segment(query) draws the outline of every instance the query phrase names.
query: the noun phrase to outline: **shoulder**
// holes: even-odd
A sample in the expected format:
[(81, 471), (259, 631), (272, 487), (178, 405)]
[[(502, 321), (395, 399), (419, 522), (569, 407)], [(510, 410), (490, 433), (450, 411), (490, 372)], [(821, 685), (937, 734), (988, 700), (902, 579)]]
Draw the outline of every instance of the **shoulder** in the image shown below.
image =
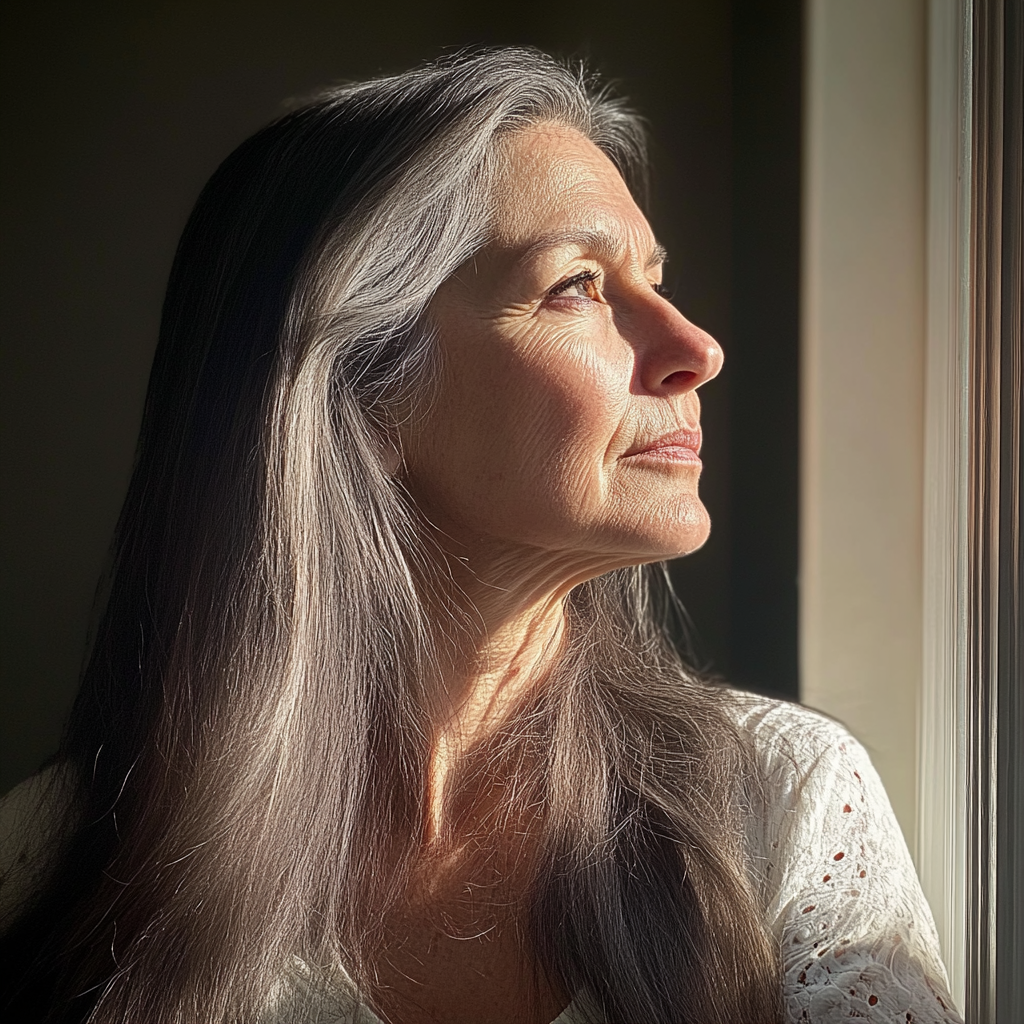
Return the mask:
[(959, 1020), (949, 997), (932, 917), (885, 790), (863, 746), (839, 723), (808, 708), (756, 696), (736, 694), (729, 701), (740, 734), (748, 739), (757, 777), (745, 823), (752, 878), (761, 892), (766, 922), (780, 944), (785, 975), (785, 997), (790, 1020), (828, 1022), (848, 1016), (877, 1022), (908, 1019), (946, 1024)]
[(757, 764), (765, 770), (789, 770), (800, 772), (824, 760), (843, 755), (868, 760), (866, 753), (843, 724), (819, 712), (799, 704), (751, 693), (730, 690), (727, 707), (740, 731), (750, 742)]
[(750, 753), (756, 778), (756, 794), (774, 831), (784, 826), (787, 832), (819, 828), (825, 820), (837, 819), (846, 824), (871, 810), (875, 824), (900, 834), (883, 786), (865, 748), (842, 723), (801, 705), (753, 694), (730, 693), (729, 709)]
[(50, 766), (16, 786), (0, 799), (0, 930), (4, 929), (11, 916), (20, 909), (45, 882), (59, 850), (63, 824), (72, 787), (69, 773), (56, 766)]
[(730, 693), (729, 707), (750, 755), (753, 777), (744, 791), (747, 847), (755, 874), (764, 884), (769, 919), (777, 925), (797, 889), (814, 886), (815, 879), (830, 883), (853, 867), (856, 874), (865, 869), (859, 864), (870, 849), (907, 850), (882, 784), (864, 748), (841, 723), (803, 706), (756, 695)]
[[(759, 695), (731, 691), (726, 705), (746, 746), (752, 775), (744, 791), (747, 847), (755, 873), (778, 899), (779, 886), (786, 872), (798, 869), (821, 844), (847, 832), (855, 821), (863, 830), (899, 831), (881, 783), (864, 748), (841, 723), (800, 705)], [(778, 911), (769, 898), (769, 909)]]

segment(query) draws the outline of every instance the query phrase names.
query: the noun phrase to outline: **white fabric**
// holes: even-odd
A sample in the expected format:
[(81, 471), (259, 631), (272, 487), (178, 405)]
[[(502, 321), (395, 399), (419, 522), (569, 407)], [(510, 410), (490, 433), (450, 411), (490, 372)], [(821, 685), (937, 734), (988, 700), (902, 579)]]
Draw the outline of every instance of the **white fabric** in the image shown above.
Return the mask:
[(852, 1019), (889, 1024), (944, 1024), (961, 1021), (950, 1000), (933, 920), (899, 827), (880, 780), (862, 746), (841, 725), (799, 706), (752, 697), (737, 700), (741, 726), (754, 737), (756, 754), (767, 782), (764, 813), (749, 816), (747, 843), (754, 874), (763, 886), (766, 920), (781, 944), (785, 975), (784, 990), (788, 1021), (824, 1024)]
[[(765, 788), (745, 809), (751, 879), (762, 899), (766, 922), (781, 944), (785, 976), (784, 991), (788, 1024), (833, 1024), (852, 1019), (879, 1024), (961, 1024), (949, 996), (934, 925), (901, 833), (881, 783), (861, 745), (839, 724), (797, 705), (737, 693), (732, 701), (740, 727), (751, 736)], [(381, 1024), (377, 1016), (356, 1000), (343, 972), (327, 982), (299, 961), (282, 981), (264, 1024)], [(23, 815), (24, 797), (14, 800), (17, 790), (0, 804), (0, 867), (5, 883), (13, 881), (12, 819)], [(580, 1024), (585, 1018), (585, 996), (577, 998), (552, 1024)], [(1, 890), (9, 898), (11, 885), (3, 884)]]

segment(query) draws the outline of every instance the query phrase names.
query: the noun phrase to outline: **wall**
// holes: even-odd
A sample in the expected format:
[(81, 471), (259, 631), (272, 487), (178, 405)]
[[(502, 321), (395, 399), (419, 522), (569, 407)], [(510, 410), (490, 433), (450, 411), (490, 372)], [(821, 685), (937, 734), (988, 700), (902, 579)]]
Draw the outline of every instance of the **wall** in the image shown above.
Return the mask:
[(911, 850), (915, 846), (916, 724), (922, 668), (922, 512), (925, 279), (926, 12), (923, 0), (810, 0), (807, 9), (802, 359), (800, 614), (802, 699), (845, 722), (865, 744), (881, 774)]

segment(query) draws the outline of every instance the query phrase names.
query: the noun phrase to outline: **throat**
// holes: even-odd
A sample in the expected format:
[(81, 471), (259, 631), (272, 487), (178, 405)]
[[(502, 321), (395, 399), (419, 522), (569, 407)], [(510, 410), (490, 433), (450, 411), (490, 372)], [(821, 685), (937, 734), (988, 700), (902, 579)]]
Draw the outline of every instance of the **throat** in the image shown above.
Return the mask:
[(442, 858), (427, 856), (417, 868), (407, 897), (387, 917), (385, 949), (379, 963), (373, 1000), (383, 1021), (409, 1024), (549, 1024), (565, 1009), (570, 997), (546, 979), (533, 954), (529, 918), (530, 878), (520, 851), (492, 849), (488, 857), (478, 849)]
[(452, 721), (437, 731), (428, 777), (420, 851), (402, 895), (385, 915), (383, 948), (377, 959), (372, 1001), (384, 1021), (404, 1024), (550, 1024), (570, 1002), (569, 995), (547, 977), (535, 957), (531, 918), (548, 793), (551, 715), (542, 712), (554, 695), (532, 651), (529, 657), (505, 659), (492, 676), (480, 670), (495, 669), (496, 659), (475, 666)]

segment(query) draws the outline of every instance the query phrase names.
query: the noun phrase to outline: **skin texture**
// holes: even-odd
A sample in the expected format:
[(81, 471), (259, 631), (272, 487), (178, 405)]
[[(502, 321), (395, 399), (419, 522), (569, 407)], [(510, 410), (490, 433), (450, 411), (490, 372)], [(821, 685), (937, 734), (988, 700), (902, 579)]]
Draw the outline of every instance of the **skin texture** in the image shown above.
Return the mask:
[[(552, 127), (521, 134), (507, 145), (509, 165), (499, 195), (496, 239), (441, 289), (431, 307), (445, 368), (441, 396), (402, 439), (409, 481), (421, 505), (479, 569), (514, 561), (543, 590), (561, 575), (560, 587), (613, 567), (688, 553), (701, 545), (709, 534), (708, 516), (697, 494), (699, 464), (623, 456), (636, 445), (681, 427), (699, 428), (698, 387), (719, 372), (721, 348), (656, 292), (663, 260), (649, 226), (608, 157), (576, 132)], [(556, 295), (553, 291), (583, 270), (599, 274), (597, 281), (579, 283)], [(593, 234), (594, 240), (559, 240), (559, 236)]]
[[(439, 393), (428, 407), (404, 419), (399, 438), (407, 486), (437, 532), (451, 572), (481, 629), (464, 645), (455, 674), (505, 676), (511, 659), (521, 671), (554, 648), (562, 619), (562, 600), (574, 585), (615, 568), (689, 553), (702, 545), (710, 532), (708, 515), (698, 495), (700, 465), (691, 452), (630, 453), (679, 428), (699, 431), (698, 387), (718, 373), (723, 359), (720, 346), (659, 294), (662, 255), (650, 228), (611, 161), (579, 132), (547, 124), (514, 136), (505, 145), (505, 172), (498, 184), (494, 237), (481, 253), (441, 288), (430, 308), (443, 368)], [(495, 685), (477, 677), (449, 687), (458, 706), (487, 704)], [(596, 274), (596, 279), (568, 285), (582, 273)]]
[[(722, 349), (658, 293), (663, 254), (616, 168), (590, 141), (571, 129), (545, 124), (506, 140), (491, 242), (439, 290), (429, 310), (440, 350), (443, 378), (430, 404), (403, 417), (396, 440), (406, 486), (432, 525), (472, 627), (453, 650), (446, 680), (452, 714), (435, 727), (430, 833), (424, 837), (421, 869), (404, 905), (390, 922), (389, 962), (382, 969), (378, 1010), (396, 1021), (545, 1024), (562, 1010), (571, 997), (535, 979), (523, 940), (522, 865), (529, 864), (536, 809), (516, 812), (501, 795), (515, 790), (515, 776), (472, 770), (472, 758), (532, 686), (543, 685), (545, 665), (560, 649), (564, 598), (576, 584), (615, 568), (690, 553), (706, 541), (710, 522), (698, 494), (699, 403), (696, 390), (722, 368)], [(654, 441), (682, 430), (689, 435), (651, 450)]]

